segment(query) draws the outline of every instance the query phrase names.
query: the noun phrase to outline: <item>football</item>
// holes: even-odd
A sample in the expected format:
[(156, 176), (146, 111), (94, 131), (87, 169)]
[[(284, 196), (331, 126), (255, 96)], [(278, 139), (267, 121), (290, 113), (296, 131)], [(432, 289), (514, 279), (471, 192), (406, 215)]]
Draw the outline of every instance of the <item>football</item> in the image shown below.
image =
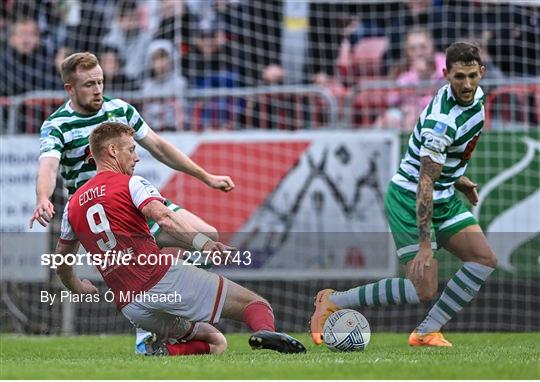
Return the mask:
[(324, 325), (323, 332), (323, 338), (325, 343), (330, 350), (347, 352), (354, 351), (363, 351), (369, 343), (371, 335), (370, 327), (366, 318), (357, 311), (349, 309), (342, 309), (331, 314)]

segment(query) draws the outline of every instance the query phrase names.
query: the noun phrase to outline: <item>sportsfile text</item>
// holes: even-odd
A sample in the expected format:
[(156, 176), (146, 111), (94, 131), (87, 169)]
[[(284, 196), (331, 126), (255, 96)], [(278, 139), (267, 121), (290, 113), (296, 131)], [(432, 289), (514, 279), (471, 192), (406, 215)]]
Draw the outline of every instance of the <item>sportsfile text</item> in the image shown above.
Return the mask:
[(159, 265), (168, 264), (175, 265), (181, 262), (184, 265), (201, 265), (205, 266), (210, 265), (228, 265), (233, 264), (247, 266), (251, 265), (251, 253), (248, 251), (224, 251), (220, 252), (202, 251), (187, 251), (179, 250), (177, 254), (168, 253), (158, 254), (140, 254), (134, 255), (132, 247), (123, 251), (109, 250), (102, 254), (82, 253), (75, 254), (71, 253), (65, 255), (52, 253), (45, 253), (41, 255), (41, 265), (55, 269), (62, 265), (74, 266), (75, 265), (93, 265), (102, 269), (120, 265), (126, 266), (133, 265)]

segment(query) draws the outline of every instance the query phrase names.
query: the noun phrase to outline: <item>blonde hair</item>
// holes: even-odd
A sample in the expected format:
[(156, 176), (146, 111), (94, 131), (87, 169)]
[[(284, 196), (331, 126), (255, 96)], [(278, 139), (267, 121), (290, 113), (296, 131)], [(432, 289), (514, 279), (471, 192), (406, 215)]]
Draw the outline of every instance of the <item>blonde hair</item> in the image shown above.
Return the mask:
[(90, 150), (94, 158), (99, 158), (110, 142), (110, 140), (119, 138), (124, 135), (133, 136), (134, 134), (134, 129), (122, 123), (114, 122), (105, 122), (92, 131), (89, 138)]
[(73, 76), (79, 68), (86, 70), (92, 69), (99, 65), (99, 61), (95, 55), (89, 52), (79, 52), (70, 55), (63, 60), (61, 64), (61, 72), (62, 80), (66, 83), (73, 81)]

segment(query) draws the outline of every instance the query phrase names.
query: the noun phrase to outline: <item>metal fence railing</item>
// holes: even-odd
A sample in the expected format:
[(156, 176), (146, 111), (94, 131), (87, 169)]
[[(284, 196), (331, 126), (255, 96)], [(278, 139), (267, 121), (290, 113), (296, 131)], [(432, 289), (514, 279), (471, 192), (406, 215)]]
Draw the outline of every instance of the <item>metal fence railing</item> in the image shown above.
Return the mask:
[[(187, 130), (198, 131), (209, 129), (224, 129), (231, 130), (251, 128), (293, 130), (304, 129), (316, 129), (335, 125), (338, 120), (338, 108), (336, 100), (326, 88), (312, 85), (306, 86), (281, 86), (246, 88), (230, 88), (195, 90), (189, 90), (180, 95), (163, 93), (142, 95), (138, 92), (124, 92), (112, 94), (135, 105), (146, 121), (156, 130), (183, 131)], [(0, 130), (0, 134), (36, 133), (44, 120), (66, 101), (66, 94), (62, 91), (35, 91), (12, 97), (0, 97), (0, 123), (4, 126)]]
[[(363, 81), (348, 90), (344, 98), (338, 99), (328, 88), (312, 85), (307, 85), (189, 90), (181, 94), (142, 94), (138, 92), (124, 92), (112, 94), (133, 104), (155, 131), (188, 131), (253, 129), (276, 130), (292, 130), (334, 128), (395, 128), (410, 130), (419, 114), (441, 84), (428, 82), (412, 86), (398, 86), (392, 81)], [(486, 93), (486, 130), (496, 126), (507, 126), (509, 121), (514, 125), (534, 127), (540, 123), (540, 78), (511, 78), (502, 80), (482, 80), (482, 87)], [(36, 134), (43, 121), (67, 99), (64, 91), (38, 91), (10, 97), (0, 97), (0, 134)], [(386, 115), (394, 115), (394, 121), (387, 119)]]
[[(344, 102), (344, 107), (342, 117), (343, 125), (352, 128), (368, 128), (376, 126), (389, 128), (396, 127), (380, 122), (383, 115), (393, 108), (403, 108), (404, 103), (428, 103), (442, 83), (425, 82), (412, 86), (398, 86), (392, 81), (365, 81), (359, 83), (350, 90)], [(540, 78), (509, 78), (494, 80), (483, 80), (481, 85), (486, 95), (486, 129), (492, 128), (494, 120), (505, 122), (516, 122), (525, 126), (537, 126), (540, 121)], [(416, 119), (424, 106), (415, 110), (414, 117)], [(414, 124), (405, 126), (405, 128), (410, 130)]]

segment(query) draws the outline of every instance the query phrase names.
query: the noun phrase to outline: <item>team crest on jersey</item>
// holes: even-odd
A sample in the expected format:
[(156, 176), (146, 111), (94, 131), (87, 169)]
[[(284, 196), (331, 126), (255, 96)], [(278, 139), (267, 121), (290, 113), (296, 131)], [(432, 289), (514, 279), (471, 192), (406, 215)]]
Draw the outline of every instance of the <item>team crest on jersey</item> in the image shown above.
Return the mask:
[(108, 121), (113, 122), (119, 122), (119, 119), (111, 112), (107, 112), (107, 117)]

